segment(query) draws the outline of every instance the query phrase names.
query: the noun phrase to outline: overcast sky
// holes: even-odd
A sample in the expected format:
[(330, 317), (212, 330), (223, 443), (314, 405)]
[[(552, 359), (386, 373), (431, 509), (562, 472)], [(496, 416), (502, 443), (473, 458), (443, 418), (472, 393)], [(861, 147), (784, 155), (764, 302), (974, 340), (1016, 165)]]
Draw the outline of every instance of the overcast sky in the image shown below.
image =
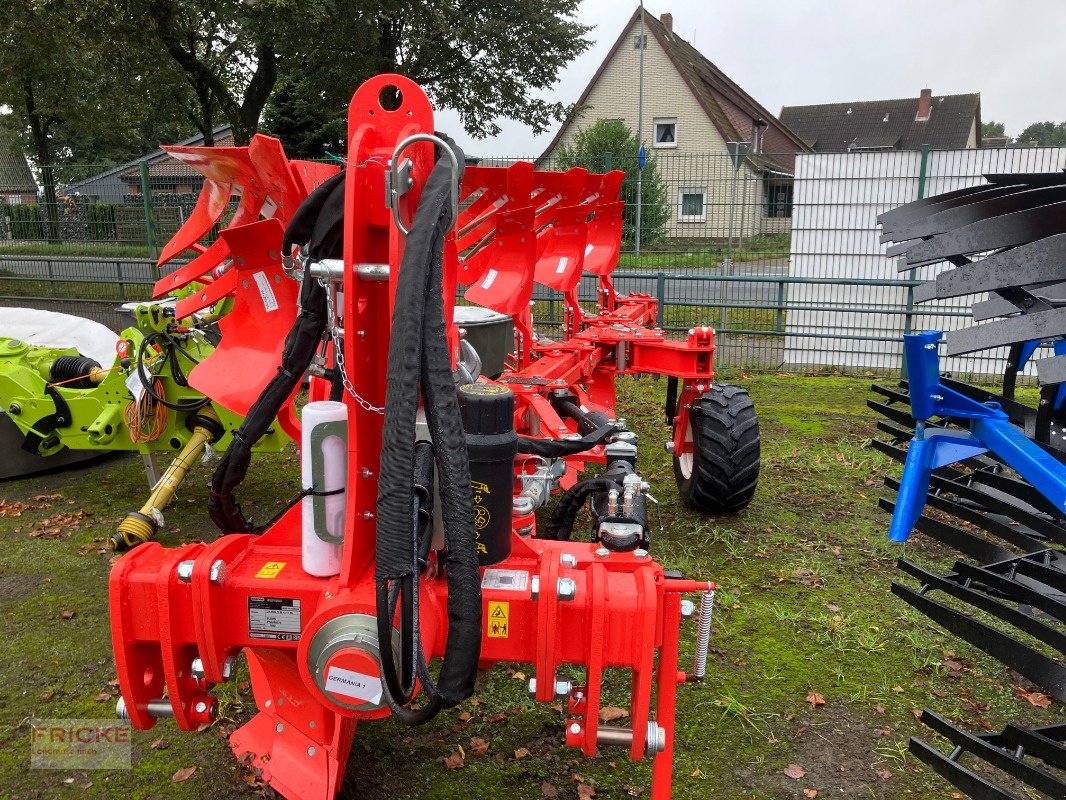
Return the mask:
[[(910, 97), (928, 85), (935, 95), (981, 92), (982, 119), (1003, 122), (1012, 136), (1034, 121), (1066, 121), (1066, 0), (760, 0), (647, 0), (647, 13), (673, 13), (675, 32), (698, 49), (768, 110), (777, 115), (781, 106)], [(545, 96), (567, 103), (575, 103), (638, 3), (631, 0), (583, 0), (578, 18), (594, 28), (589, 35), (594, 45), (562, 72), (558, 84)], [(504, 120), (504, 131), (494, 139), (474, 140), (466, 136), (453, 112), (439, 113), (437, 127), (452, 134), (470, 155), (539, 156), (555, 132), (536, 136), (527, 127)]]

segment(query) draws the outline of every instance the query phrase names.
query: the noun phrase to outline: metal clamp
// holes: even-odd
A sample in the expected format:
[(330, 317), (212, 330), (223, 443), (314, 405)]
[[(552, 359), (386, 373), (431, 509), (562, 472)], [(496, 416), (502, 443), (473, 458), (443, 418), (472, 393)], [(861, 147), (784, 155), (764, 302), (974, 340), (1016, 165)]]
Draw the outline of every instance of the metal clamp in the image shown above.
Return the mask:
[(394, 223), (403, 235), (408, 236), (410, 231), (402, 222), (399, 215), (399, 199), (414, 185), (410, 175), (411, 162), (409, 160), (402, 165), (399, 164), (399, 157), (406, 148), (419, 141), (431, 142), (440, 147), (451, 161), (453, 168), (452, 183), (453, 226), (458, 216), (459, 204), (459, 179), (460, 167), (456, 154), (448, 143), (436, 135), (422, 133), (413, 135), (401, 141), (394, 150), (389, 163), (386, 191), (386, 204), (391, 210)]

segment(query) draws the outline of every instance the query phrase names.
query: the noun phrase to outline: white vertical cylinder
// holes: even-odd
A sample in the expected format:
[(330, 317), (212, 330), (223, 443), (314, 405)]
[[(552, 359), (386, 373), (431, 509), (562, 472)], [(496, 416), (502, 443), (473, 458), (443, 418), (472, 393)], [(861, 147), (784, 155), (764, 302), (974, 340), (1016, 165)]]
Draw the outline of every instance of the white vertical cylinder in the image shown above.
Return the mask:
[[(332, 401), (315, 401), (304, 406), (301, 419), (302, 426), (301, 468), (303, 488), (323, 492), (345, 489), (347, 477), (347, 408), (344, 403)], [(340, 542), (345, 532), (346, 491), (337, 494), (305, 496), (302, 501), (302, 568), (310, 575), (325, 577), (339, 574), (343, 546)]]

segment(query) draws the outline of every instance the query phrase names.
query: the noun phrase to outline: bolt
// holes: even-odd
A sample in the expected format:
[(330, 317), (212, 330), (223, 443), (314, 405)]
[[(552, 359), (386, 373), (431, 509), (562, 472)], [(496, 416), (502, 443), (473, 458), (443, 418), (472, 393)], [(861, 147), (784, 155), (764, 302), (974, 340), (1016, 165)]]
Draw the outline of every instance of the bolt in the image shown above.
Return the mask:
[(368, 479), (372, 477), (374, 473), (370, 468), (362, 468), (360, 473), (362, 477)]
[(569, 728), (570, 733), (574, 735), (579, 735), (582, 729), (580, 724), (575, 722), (576, 723), (571, 724)]
[(924, 349), (929, 350), (936, 350), (938, 346), (934, 343), (929, 343), (924, 346)]
[(567, 567), (574, 568), (577, 566), (577, 559), (575, 555), (571, 553), (564, 553), (560, 555), (560, 564)]
[(564, 698), (569, 696), (572, 689), (572, 683), (570, 679), (564, 676), (555, 675), (554, 690), (556, 698)]
[(206, 687), (204, 666), (201, 658), (197, 657), (192, 660), (190, 671), (191, 676), (196, 684), (202, 688)]
[(532, 696), (536, 696), (537, 686), (537, 681), (536, 677), (531, 677), (528, 682), (528, 693)]
[(116, 716), (123, 721), (128, 723), (130, 719), (127, 707), (124, 698), (120, 696), (116, 704)]
[(513, 498), (512, 505), (513, 511), (516, 515), (523, 516), (531, 514), (534, 510), (533, 503), (530, 498), (521, 496)]
[(595, 554), (597, 558), (603, 559), (607, 559), (610, 555), (610, 551), (606, 548), (601, 546), (595, 550)]
[(688, 331), (688, 335), (690, 336), (694, 336), (696, 332), (694, 328), (690, 328)]
[(573, 579), (564, 577), (557, 580), (557, 598), (561, 601), (572, 601), (576, 596), (577, 587), (576, 583)]
[(664, 450), (665, 448), (666, 453), (670, 454), (674, 454), (675, 450), (675, 446), (672, 440), (665, 443)]
[(194, 705), (194, 709), (197, 713), (204, 714), (207, 710), (207, 703), (203, 701), (199, 701)]
[(374, 518), (374, 513), (370, 511), (365, 511), (361, 513), (364, 520), (370, 520)]
[(932, 396), (931, 394), (931, 399), (936, 402), (942, 402), (945, 398), (941, 395), (937, 394), (933, 394)]
[(224, 561), (219, 559), (215, 561), (211, 564), (209, 575), (210, 581), (215, 584), (221, 584), (225, 577), (226, 565)]
[(310, 757), (314, 757), (316, 754), (316, 749), (314, 746), (310, 746), (307, 751), (307, 755)]
[(8, 411), (12, 415), (19, 415), (22, 409), (19, 403), (15, 402), (10, 404)]
[(638, 560), (642, 560), (649, 557), (649, 553), (646, 549), (639, 548), (635, 550), (634, 549), (633, 554), (634, 558)]
[(539, 595), (540, 581), (539, 576), (533, 576), (531, 580), (531, 596), (533, 600), (537, 600)]
[(683, 618), (689, 618), (693, 616), (695, 612), (695, 604), (691, 601), (684, 598), (681, 602), (681, 614)]
[(191, 582), (191, 579), (194, 565), (194, 561), (190, 560), (186, 560), (179, 563), (177, 567), (177, 576), (180, 581), (187, 583)]
[(222, 673), (223, 679), (228, 680), (232, 678), (235, 673), (236, 668), (237, 658), (235, 655), (226, 656), (222, 666)]

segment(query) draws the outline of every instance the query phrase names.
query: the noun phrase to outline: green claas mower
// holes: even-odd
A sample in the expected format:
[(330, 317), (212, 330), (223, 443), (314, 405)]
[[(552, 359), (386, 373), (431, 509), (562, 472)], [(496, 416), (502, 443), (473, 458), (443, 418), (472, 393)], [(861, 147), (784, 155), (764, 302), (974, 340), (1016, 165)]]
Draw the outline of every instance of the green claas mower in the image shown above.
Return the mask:
[[(63, 464), (77, 453), (136, 452), (145, 457), (152, 489), (146, 503), (121, 521), (112, 539), (113, 546), (122, 550), (152, 538), (163, 524), (163, 512), (191, 467), (215, 447), (224, 448), (243, 417), (216, 405), (189, 384), (188, 374), (214, 350), (219, 338), (214, 322), (227, 310), (225, 302), (217, 305), (212, 312), (176, 320), (173, 300), (130, 305), (135, 324), (122, 331), (115, 342), (112, 362), (102, 364), (98, 341), (94, 358), (79, 351), (78, 345), (35, 344), (11, 334), (0, 321), (0, 408), (4, 413), (2, 461), (8, 478)], [(280, 451), (291, 438), (276, 424), (257, 445), (258, 451)], [(154, 474), (154, 457), (161, 452), (177, 453), (161, 476)], [(6, 312), (0, 320), (12, 319), (17, 312)]]

